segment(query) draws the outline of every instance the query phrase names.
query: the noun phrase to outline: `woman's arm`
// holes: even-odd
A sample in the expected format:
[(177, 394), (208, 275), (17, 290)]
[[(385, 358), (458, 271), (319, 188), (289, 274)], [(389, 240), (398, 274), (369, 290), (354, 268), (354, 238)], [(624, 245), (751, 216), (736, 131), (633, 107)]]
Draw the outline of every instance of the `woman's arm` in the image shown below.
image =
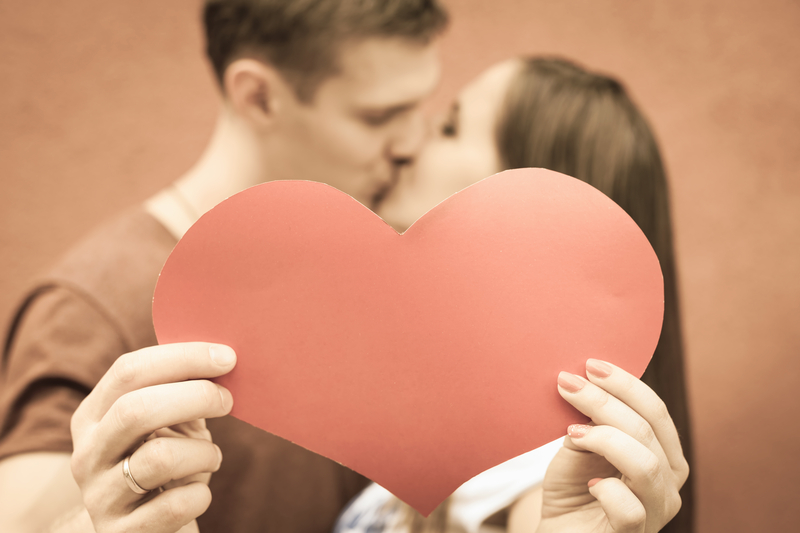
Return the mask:
[(539, 486), (529, 491), (521, 497), (511, 506), (507, 526), (507, 533), (529, 533), (536, 530), (540, 522), (542, 509), (542, 487)]

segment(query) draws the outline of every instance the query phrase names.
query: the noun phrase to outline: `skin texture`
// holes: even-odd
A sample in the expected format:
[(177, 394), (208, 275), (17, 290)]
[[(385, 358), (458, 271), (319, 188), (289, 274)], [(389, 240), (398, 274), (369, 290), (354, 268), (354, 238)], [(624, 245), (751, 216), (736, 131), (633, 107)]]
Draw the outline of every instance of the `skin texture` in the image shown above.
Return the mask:
[[(84, 503), (96, 531), (177, 531), (203, 513), (211, 503), (211, 494), (207, 485), (210, 473), (219, 469), (222, 459), (220, 449), (212, 443), (203, 419), (224, 416), (234, 405), (230, 392), (206, 379), (226, 374), (235, 366), (235, 355), (229, 347), (199, 343), (188, 343), (152, 347), (124, 355), (118, 359), (76, 411), (71, 426), (75, 448), (71, 462), (73, 475), (81, 489)], [(132, 451), (130, 469), (139, 485), (146, 490), (165, 488), (139, 496), (129, 489), (121, 475), (122, 459)]]
[(418, 105), (435, 88), (439, 78), (439, 67), (436, 48), (394, 39), (374, 39), (369, 41), (346, 45), (341, 59), (341, 74), (322, 84), (310, 105), (300, 102), (288, 86), (276, 86), (277, 109), (271, 132), (275, 142), (261, 151), (270, 170), (270, 179), (308, 179), (327, 183), (349, 194), (367, 206), (372, 207), (374, 199), (393, 183), (393, 162), (414, 157), (424, 137), (424, 123)]
[(463, 90), (448, 111), (433, 123), (426, 141), (412, 165), (403, 168), (397, 185), (379, 206), (377, 213), (398, 231), (404, 231), (421, 216), (449, 196), (478, 181), (502, 170), (495, 144), (495, 123), (504, 95), (519, 66), (517, 60), (509, 60), (491, 67)]
[(424, 138), (424, 125), (419, 106), (438, 84), (440, 70), (436, 43), (425, 46), (396, 39), (372, 39), (343, 46), (339, 73), (321, 83), (311, 103), (301, 102), (279, 72), (267, 64), (247, 58), (236, 60), (227, 69), (223, 79), (226, 98), (212, 138), (198, 162), (174, 184), (147, 201), (146, 209), (179, 239), (197, 218), (222, 200), (247, 188), (270, 180), (299, 179), (323, 182), (342, 190), (369, 207), (396, 181), (397, 163), (415, 157)]
[(680, 508), (679, 490), (688, 479), (689, 467), (683, 455), (677, 431), (662, 400), (642, 382), (618, 367), (605, 362), (609, 375), (599, 375), (592, 359), (587, 364), (587, 379), (574, 375), (581, 388), (571, 387), (564, 372), (559, 378), (558, 392), (564, 399), (592, 419), (593, 426), (570, 427), (565, 443), (549, 467), (543, 483), (541, 521), (536, 531), (540, 533), (561, 531), (594, 532), (652, 533), (658, 531), (675, 516)]
[(71, 474), (69, 453), (39, 452), (14, 455), (0, 462), (0, 494), (4, 495), (0, 500), (0, 531), (13, 533), (32, 531), (43, 531), (64, 513), (83, 506), (79, 489)]

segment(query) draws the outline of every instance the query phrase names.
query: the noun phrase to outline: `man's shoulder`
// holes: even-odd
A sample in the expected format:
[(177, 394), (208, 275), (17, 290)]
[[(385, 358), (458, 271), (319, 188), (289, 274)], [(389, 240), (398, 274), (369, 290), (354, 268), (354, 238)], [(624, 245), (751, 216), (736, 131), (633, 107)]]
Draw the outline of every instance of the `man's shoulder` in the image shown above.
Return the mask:
[(176, 243), (174, 239), (165, 228), (141, 207), (137, 206), (128, 209), (97, 227), (74, 245), (54, 266), (48, 273), (48, 277), (71, 281), (83, 286), (90, 287), (106, 276), (114, 277), (135, 275), (143, 271), (157, 269), (156, 274)]
[(131, 345), (138, 346), (152, 343), (151, 308), (152, 296), (160, 270), (176, 243), (175, 239), (158, 221), (138, 206), (129, 209), (93, 230), (68, 251), (40, 281), (40, 285), (53, 285), (65, 287), (98, 307), (125, 332)]

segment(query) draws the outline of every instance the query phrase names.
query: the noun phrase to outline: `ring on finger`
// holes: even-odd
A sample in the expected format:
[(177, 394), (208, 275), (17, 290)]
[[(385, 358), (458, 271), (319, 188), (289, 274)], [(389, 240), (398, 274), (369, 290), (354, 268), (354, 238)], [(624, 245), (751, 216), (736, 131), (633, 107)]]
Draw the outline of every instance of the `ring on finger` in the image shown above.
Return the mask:
[(129, 462), (131, 455), (125, 457), (122, 465), (123, 471), (123, 475), (128, 486), (135, 494), (141, 495), (149, 493), (151, 491), (141, 487), (135, 480), (130, 470)]

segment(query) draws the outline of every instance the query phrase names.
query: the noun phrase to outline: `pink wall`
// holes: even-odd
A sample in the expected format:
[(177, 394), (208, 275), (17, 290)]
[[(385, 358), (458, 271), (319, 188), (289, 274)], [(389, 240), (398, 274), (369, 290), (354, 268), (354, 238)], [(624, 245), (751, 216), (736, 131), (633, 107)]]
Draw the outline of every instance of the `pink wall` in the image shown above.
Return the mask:
[[(492, 62), (522, 52), (564, 55), (620, 76), (650, 117), (660, 139), (671, 176), (696, 444), (699, 532), (789, 531), (800, 517), (795, 507), (800, 466), (795, 454), (800, 431), (792, 424), (800, 404), (795, 390), (800, 376), (800, 129), (800, 38), (800, 4), (792, 0), (635, 2), (486, 0), (450, 0), (455, 22), (444, 47), (447, 74), (436, 102), (443, 103), (463, 84)], [(0, 11), (0, 318), (7, 318), (25, 283), (90, 227), (125, 206), (144, 199), (189, 167), (209, 136), (216, 110), (216, 94), (201, 53), (197, 0), (107, 2), (99, 0), (1, 2)]]

